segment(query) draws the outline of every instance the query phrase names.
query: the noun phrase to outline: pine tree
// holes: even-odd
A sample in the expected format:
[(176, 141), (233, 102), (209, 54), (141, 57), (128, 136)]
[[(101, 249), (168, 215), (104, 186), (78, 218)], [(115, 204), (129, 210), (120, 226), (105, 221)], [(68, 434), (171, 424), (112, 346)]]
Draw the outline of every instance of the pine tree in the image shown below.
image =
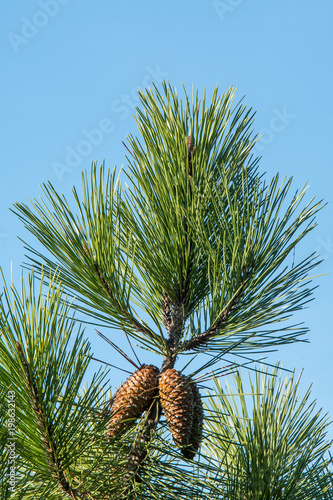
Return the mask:
[[(312, 298), (311, 273), (320, 261), (314, 253), (290, 266), (290, 258), (296, 246), (315, 226), (315, 215), (323, 204), (312, 199), (305, 204), (306, 186), (290, 195), (292, 179), (265, 181), (252, 150), (257, 139), (252, 130), (254, 113), (241, 102), (234, 104), (235, 92), (232, 88), (220, 97), (216, 88), (209, 103), (193, 90), (191, 103), (187, 92), (183, 102), (171, 86), (165, 82), (161, 93), (156, 87), (140, 93), (141, 104), (136, 117), (140, 138), (128, 136), (128, 170), (118, 172), (93, 163), (90, 173), (83, 172), (83, 196), (73, 187), (73, 199), (69, 201), (49, 183), (43, 186), (43, 200), (15, 204), (14, 211), (40, 245), (28, 245), (28, 284), (22, 279), (21, 291), (5, 284), (0, 304), (0, 395), (6, 408), (9, 387), (15, 395), (16, 492), (9, 492), (7, 477), (0, 478), (3, 498), (74, 499), (132, 499), (229, 498), (231, 480), (223, 466), (201, 442), (211, 436), (210, 422), (219, 427), (210, 407), (203, 404), (201, 384), (207, 377), (204, 372), (223, 373), (217, 366), (229, 353), (241, 360), (281, 345), (303, 340), (308, 328), (291, 322), (293, 313), (302, 309)], [(146, 352), (145, 365), (135, 365), (136, 370), (113, 395), (109, 394), (108, 372), (100, 370), (84, 390), (82, 384), (93, 354), (82, 327), (83, 323), (101, 325), (119, 332), (110, 343), (124, 334)], [(2, 474), (7, 469), (9, 429), (4, 411), (1, 417)], [(322, 485), (330, 474), (319, 465), (308, 473), (319, 478)], [(328, 446), (319, 447), (327, 422), (321, 422), (318, 447), (324, 453)], [(160, 366), (152, 365), (148, 352), (160, 355)], [(232, 466), (239, 471), (237, 482), (244, 478), (237, 456)], [(189, 355), (200, 366), (190, 372)], [(224, 449), (220, 441), (214, 441), (214, 450)], [(120, 175), (126, 175), (126, 186), (123, 190)]]

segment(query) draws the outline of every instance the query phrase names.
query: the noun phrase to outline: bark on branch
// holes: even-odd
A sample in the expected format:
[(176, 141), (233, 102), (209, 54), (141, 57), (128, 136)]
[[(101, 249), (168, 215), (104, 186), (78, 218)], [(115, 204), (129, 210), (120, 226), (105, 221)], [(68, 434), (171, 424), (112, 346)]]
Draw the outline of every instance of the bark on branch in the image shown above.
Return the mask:
[(148, 410), (146, 419), (135, 440), (127, 464), (127, 472), (124, 479), (124, 482), (126, 486), (126, 493), (130, 494), (133, 482), (141, 482), (141, 474), (142, 476), (144, 462), (147, 456), (147, 451), (146, 447), (150, 440), (160, 418), (161, 414), (160, 406), (157, 399), (155, 399), (150, 409)]

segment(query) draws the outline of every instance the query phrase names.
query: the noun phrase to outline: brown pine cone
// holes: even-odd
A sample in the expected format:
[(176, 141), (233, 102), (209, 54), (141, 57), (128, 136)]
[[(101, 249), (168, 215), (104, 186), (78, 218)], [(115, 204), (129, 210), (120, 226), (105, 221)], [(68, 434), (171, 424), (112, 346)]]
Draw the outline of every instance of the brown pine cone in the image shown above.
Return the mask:
[(189, 459), (193, 459), (199, 448), (202, 439), (203, 423), (203, 406), (200, 393), (196, 384), (193, 380), (191, 383), (191, 387), (194, 399), (193, 416), (192, 426), (189, 441), (189, 446), (183, 449), (182, 453), (184, 457)]
[(167, 369), (161, 376), (159, 382), (159, 394), (162, 407), (164, 411), (169, 428), (175, 443), (178, 447), (182, 449), (188, 446), (190, 438), (193, 421), (193, 415), (194, 399), (191, 384), (187, 378), (182, 374), (174, 369)]
[(157, 393), (158, 381), (157, 377), (159, 372), (158, 368), (153, 365), (142, 365), (139, 369), (134, 372), (116, 392), (112, 402), (111, 410), (113, 415), (109, 421), (107, 435), (111, 437), (115, 437), (119, 433), (134, 424), (133, 420), (140, 417), (144, 411), (148, 409)]

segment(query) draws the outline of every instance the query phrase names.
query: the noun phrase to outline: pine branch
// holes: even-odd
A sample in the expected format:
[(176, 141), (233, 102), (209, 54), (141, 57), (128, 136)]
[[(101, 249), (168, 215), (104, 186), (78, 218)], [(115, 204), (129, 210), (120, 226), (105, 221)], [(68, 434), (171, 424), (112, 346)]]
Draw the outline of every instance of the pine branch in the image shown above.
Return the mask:
[(240, 297), (245, 288), (246, 284), (250, 277), (250, 269), (248, 270), (243, 269), (240, 285), (234, 293), (231, 301), (222, 312), (214, 323), (207, 329), (203, 332), (184, 343), (182, 345), (179, 350), (180, 352), (195, 349), (205, 344), (210, 340), (225, 326), (229, 319), (231, 312), (235, 310)]
[[(133, 315), (129, 314), (128, 310), (121, 306), (121, 304), (116, 299), (114, 293), (112, 289), (109, 285), (102, 272), (97, 262), (91, 256), (91, 254), (87, 245), (83, 239), (82, 244), (82, 247), (88, 258), (93, 261), (93, 266), (89, 266), (91, 270), (95, 272), (100, 282), (102, 289), (107, 293), (109, 298), (112, 303), (113, 307), (121, 313), (127, 319), (129, 323), (137, 332), (142, 333), (146, 335), (151, 338), (153, 338), (150, 329), (141, 324), (138, 320), (135, 319)], [(63, 225), (55, 213), (56, 218), (63, 229), (70, 243), (73, 244), (66, 230)], [(83, 238), (82, 229), (80, 226), (80, 234), (81, 238)]]
[(172, 321), (171, 315), (170, 300), (166, 294), (164, 294), (163, 297), (163, 304), (162, 315), (164, 327), (165, 327), (169, 336), (170, 336), (171, 325)]
[[(164, 296), (163, 303), (163, 310), (162, 314), (164, 326), (166, 327), (168, 334), (168, 339), (167, 343), (170, 351), (170, 357), (165, 359), (163, 365), (163, 372), (164, 369), (173, 367), (176, 357), (176, 353), (179, 342), (181, 338), (188, 315), (187, 311), (189, 303), (189, 298), (191, 274), (193, 266), (193, 250), (194, 244), (192, 239), (190, 239), (188, 224), (188, 213), (186, 199), (184, 199), (184, 216), (183, 221), (185, 240), (183, 255), (180, 256), (180, 276), (181, 280), (179, 293), (177, 294), (177, 300), (173, 301), (171, 309), (167, 296)], [(192, 186), (193, 166), (192, 161), (195, 148), (195, 141), (192, 135), (189, 134), (187, 144), (188, 177), (190, 196), (190, 201), (192, 201)], [(185, 273), (182, 265), (187, 261), (186, 256), (187, 247), (189, 247), (189, 251), (188, 264)]]
[(22, 347), (19, 342), (16, 342), (18, 352), (24, 367), (26, 378), (31, 399), (33, 403), (33, 408), (37, 416), (37, 424), (41, 432), (41, 436), (45, 449), (46, 460), (58, 482), (63, 492), (70, 495), (71, 488), (69, 483), (66, 478), (64, 471), (62, 470), (60, 461), (56, 456), (56, 444), (52, 441), (53, 433), (53, 427), (52, 423), (47, 423), (47, 418), (45, 414), (45, 408), (43, 399), (43, 395), (39, 393), (36, 383), (29, 367), (29, 365), (24, 355)]
[(193, 173), (193, 169), (192, 162), (193, 156), (195, 152), (196, 147), (195, 145), (195, 141), (194, 137), (190, 134), (188, 137), (188, 159), (189, 171), (189, 175), (190, 187), (191, 185), (191, 181)]
[[(191, 274), (193, 267), (193, 256), (194, 244), (193, 239), (189, 239), (188, 216), (188, 212), (185, 208), (184, 221), (185, 247), (183, 257), (185, 263), (186, 259), (185, 249), (189, 244), (189, 261), (186, 272), (185, 277), (182, 270), (181, 275), (182, 280), (181, 291), (181, 300), (184, 305), (184, 309), (187, 310), (189, 304), (189, 300), (190, 282)], [(192, 182), (193, 170), (193, 166), (192, 161), (195, 150), (195, 141), (193, 136), (189, 134), (187, 143), (188, 145), (187, 151), (188, 169), (188, 175), (190, 198), (190, 202), (192, 202), (193, 198)], [(183, 323), (185, 323), (186, 318), (183, 318)]]
[(326, 433), (329, 422), (328, 416), (323, 414), (315, 408), (315, 402), (309, 402), (310, 389), (300, 398), (299, 377), (296, 381), (294, 373), (283, 381), (278, 375), (279, 365), (277, 364), (269, 376), (268, 370), (256, 369), (254, 382), (250, 381), (251, 404), (244, 389), (240, 373), (236, 372), (233, 377), (233, 386), (226, 382), (227, 390), (223, 389), (221, 383), (215, 378), (215, 394), (207, 400), (207, 429), (210, 437), (207, 452), (215, 457), (220, 466), (220, 475), (226, 477), (228, 488), (226, 498), (268, 498), (273, 499), (286, 498), (316, 499), (323, 498), (319, 477), (322, 477), (324, 485), (328, 478), (325, 473), (325, 455), (331, 444), (326, 438)]
[(99, 279), (101, 283), (102, 288), (106, 291), (115, 309), (118, 309), (121, 314), (127, 319), (129, 323), (137, 332), (142, 333), (146, 335), (150, 338), (154, 338), (150, 329), (144, 326), (144, 325), (134, 318), (134, 316), (129, 313), (127, 309), (123, 308), (119, 302), (115, 299), (113, 291), (108, 284), (99, 267), (95, 261), (94, 263), (94, 268)]
[(58, 455), (57, 450), (57, 445), (53, 438), (54, 428), (53, 423), (48, 420), (47, 412), (43, 394), (38, 391), (37, 385), (27, 360), (26, 359), (21, 344), (16, 341), (16, 347), (23, 365), (27, 382), (29, 394), (32, 402), (32, 406), (37, 418), (37, 425), (41, 433), (41, 437), (43, 444), (47, 463), (58, 483), (60, 488), (66, 495), (74, 500), (91, 499), (93, 498), (89, 495), (83, 493), (78, 489), (73, 487), (67, 479), (66, 474), (62, 466), (61, 460)]
[(170, 326), (168, 344), (170, 348), (171, 352), (174, 352), (177, 347), (180, 338), (184, 327), (184, 306), (182, 302), (177, 302), (173, 304), (171, 318), (171, 322)]
[(144, 462), (147, 456), (147, 451), (146, 447), (149, 442), (161, 416), (161, 409), (158, 400), (155, 399), (148, 411), (142, 427), (139, 431), (133, 445), (127, 464), (127, 472), (124, 479), (125, 484), (130, 483), (127, 490), (129, 492), (134, 481), (141, 482), (141, 475), (143, 470)]

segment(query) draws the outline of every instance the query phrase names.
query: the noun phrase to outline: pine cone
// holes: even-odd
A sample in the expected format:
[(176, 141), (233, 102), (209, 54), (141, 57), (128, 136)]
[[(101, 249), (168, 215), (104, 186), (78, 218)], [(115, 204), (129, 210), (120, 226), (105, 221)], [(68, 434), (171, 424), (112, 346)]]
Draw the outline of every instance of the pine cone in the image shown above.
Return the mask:
[(107, 436), (114, 437), (119, 433), (134, 423), (131, 419), (135, 419), (140, 417), (144, 411), (148, 409), (157, 393), (158, 381), (157, 377), (159, 372), (158, 368), (153, 365), (142, 365), (139, 369), (134, 372), (116, 392), (112, 403), (111, 410), (113, 414), (108, 425)]
[(183, 449), (182, 453), (184, 457), (192, 460), (197, 452), (199, 448), (202, 439), (203, 423), (203, 407), (200, 393), (194, 381), (191, 382), (191, 387), (194, 400), (193, 417), (192, 426), (189, 441), (189, 446)]
[(164, 411), (169, 428), (175, 443), (181, 449), (188, 447), (190, 439), (193, 421), (194, 399), (190, 381), (184, 375), (174, 369), (167, 369), (161, 376), (159, 382), (159, 394), (162, 407)]

